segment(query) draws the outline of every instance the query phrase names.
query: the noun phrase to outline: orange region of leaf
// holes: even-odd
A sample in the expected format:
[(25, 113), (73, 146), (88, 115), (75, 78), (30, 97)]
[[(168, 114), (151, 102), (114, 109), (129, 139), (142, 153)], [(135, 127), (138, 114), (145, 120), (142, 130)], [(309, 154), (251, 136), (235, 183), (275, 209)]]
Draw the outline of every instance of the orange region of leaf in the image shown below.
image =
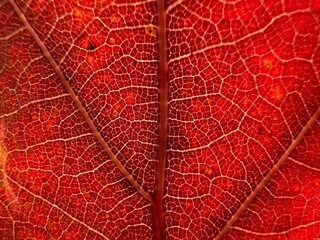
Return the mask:
[(82, 13), (81, 9), (77, 8), (74, 12), (75, 13), (73, 13), (76, 18), (83, 18), (83, 11)]
[(284, 98), (284, 94), (283, 91), (280, 86), (277, 86), (272, 89), (271, 98), (272, 98), (279, 101), (283, 99)]
[(151, 26), (153, 25), (149, 25), (147, 26), (146, 26), (145, 30), (147, 34), (151, 36), (155, 36), (156, 35), (156, 31), (155, 27)]
[(92, 66), (94, 66), (95, 62), (95, 59), (93, 57), (89, 56), (88, 58), (87, 56), (87, 62)]
[(109, 40), (110, 43), (113, 44), (115, 43), (115, 39), (112, 37), (110, 37)]
[(0, 143), (0, 169), (2, 169), (3, 168), (7, 158), (8, 154), (7, 150), (3, 143)]
[(249, 99), (247, 98), (246, 97), (243, 101), (243, 104), (246, 105), (249, 103)]
[(272, 117), (272, 121), (275, 122), (276, 122), (280, 119), (276, 116), (274, 114)]
[(209, 175), (210, 177), (213, 173), (213, 172), (211, 168), (207, 167), (205, 167), (204, 170), (205, 170), (205, 174)]
[(269, 59), (264, 59), (263, 61), (263, 65), (267, 68), (271, 68), (272, 66), (272, 61)]
[(215, 59), (220, 60), (221, 60), (222, 57), (221, 54), (217, 54), (219, 55), (215, 55)]
[(120, 17), (115, 15), (112, 15), (110, 19), (111, 21), (111, 22), (115, 23), (120, 21)]

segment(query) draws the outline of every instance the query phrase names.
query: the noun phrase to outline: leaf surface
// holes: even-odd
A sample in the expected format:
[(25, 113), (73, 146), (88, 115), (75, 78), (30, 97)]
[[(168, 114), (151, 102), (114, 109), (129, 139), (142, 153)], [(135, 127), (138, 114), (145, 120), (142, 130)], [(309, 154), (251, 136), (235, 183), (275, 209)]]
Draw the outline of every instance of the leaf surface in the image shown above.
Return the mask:
[(78, 0), (27, 1), (7, 0), (0, 3), (0, 239), (315, 239), (320, 236), (320, 117), (320, 4), (317, 0), (299, 1), (218, 1), (160, 0), (156, 1)]

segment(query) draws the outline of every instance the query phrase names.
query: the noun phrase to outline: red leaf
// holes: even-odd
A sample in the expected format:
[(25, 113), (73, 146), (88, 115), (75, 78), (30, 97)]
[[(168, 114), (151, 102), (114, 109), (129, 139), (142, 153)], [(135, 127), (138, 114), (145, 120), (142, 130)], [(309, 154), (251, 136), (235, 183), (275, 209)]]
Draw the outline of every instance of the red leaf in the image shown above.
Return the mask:
[(204, 0), (136, 1), (104, 0), (52, 1), (36, 0), (26, 1), (2, 0), (0, 7), (0, 239), (242, 239), (319, 239), (320, 235), (320, 6), (320, 1), (241, 0), (233, 1)]

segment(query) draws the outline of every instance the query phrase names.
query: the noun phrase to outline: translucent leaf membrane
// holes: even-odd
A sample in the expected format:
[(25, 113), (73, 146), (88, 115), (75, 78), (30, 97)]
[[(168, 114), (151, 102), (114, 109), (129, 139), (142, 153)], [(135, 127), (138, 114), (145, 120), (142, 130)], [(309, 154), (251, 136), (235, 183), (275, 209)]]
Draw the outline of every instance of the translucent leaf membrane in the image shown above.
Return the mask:
[(50, 52), (64, 74), (95, 125), (116, 156), (139, 183), (148, 191), (152, 192), (154, 188), (154, 178), (156, 166), (158, 131), (158, 66), (156, 2), (152, 1), (145, 2), (137, 1), (70, 1), (58, 0), (53, 2), (42, 1), (20, 2), (19, 7), (24, 10), (25, 15)]
[[(155, 239), (163, 233), (166, 239), (313, 239), (320, 238), (319, 169), (319, 119), (262, 189), (248, 206), (244, 205), (288, 150), (305, 129), (320, 105), (320, 17), (319, 0), (294, 1), (266, 0), (201, 0), (136, 1), (106, 0), (50, 1), (38, 0), (22, 1), (6, 0), (0, 2), (0, 239)], [(159, 76), (168, 76), (169, 94), (168, 144), (166, 165), (164, 207), (164, 228), (157, 228), (162, 213), (156, 203), (161, 203), (158, 160), (159, 142), (159, 119), (163, 119), (159, 106)], [(168, 63), (161, 61), (163, 52), (159, 53), (166, 42)], [(157, 14), (159, 3), (165, 3), (166, 14)], [(105, 143), (101, 144), (91, 126), (96, 128)], [(42, 43), (52, 55), (52, 61), (41, 49)], [(158, 28), (158, 22), (163, 22), (166, 16), (166, 29)], [(166, 30), (167, 40), (158, 36), (161, 31)], [(54, 69), (53, 60), (59, 68), (61, 78)], [(115, 158), (125, 167), (117, 168)], [(24, 18), (31, 25), (25, 28)], [(32, 29), (41, 41), (35, 39)], [(144, 197), (140, 194), (142, 189), (146, 191)], [(74, 90), (75, 96), (70, 95), (70, 89)], [(15, 3), (21, 12), (14, 10)], [(78, 108), (80, 102), (85, 109)], [(122, 174), (124, 168), (129, 174)]]
[[(213, 239), (234, 215), (243, 203), (287, 149), (319, 106), (320, 101), (319, 68), (319, 10), (315, 2), (309, 2), (284, 5), (279, 1), (270, 1), (262, 3), (258, 1), (182, 1), (169, 6), (168, 23), (170, 99), (169, 126), (169, 142), (165, 205), (166, 234), (169, 239)], [(224, 239), (256, 239), (264, 236), (267, 240), (276, 237), (290, 239), (291, 233), (274, 234), (292, 229), (292, 234), (313, 237), (319, 232), (317, 194), (315, 189), (307, 195), (302, 193), (305, 186), (319, 177), (319, 173), (315, 169), (312, 177), (303, 173), (300, 166), (290, 160), (283, 166), (275, 179), (283, 178), (282, 184), (275, 180), (270, 183), (254, 206), (234, 229)], [(287, 194), (294, 194), (291, 189), (295, 177), (299, 188), (295, 199)], [(279, 200), (269, 189), (277, 189)], [(303, 158), (303, 153), (296, 161)], [(270, 200), (266, 201), (266, 194)]]
[[(123, 177), (121, 173), (111, 161), (91, 132), (87, 124), (48, 62), (29, 33), (22, 25), (10, 6), (5, 3), (1, 6), (1, 58), (6, 59), (1, 65), (1, 102), (0, 125), (0, 239), (114, 239), (121, 235), (125, 239), (132, 239), (136, 236), (140, 236), (144, 239), (150, 239), (152, 235), (150, 206)], [(38, 13), (46, 7), (41, 5), (38, 11), (29, 8), (28, 12)], [(58, 42), (59, 38), (55, 38), (52, 34), (52, 41)], [(133, 98), (143, 101), (142, 96)], [(77, 65), (71, 66), (76, 71)], [(87, 99), (88, 104), (93, 100)], [(145, 148), (140, 147), (144, 152)], [(141, 126), (140, 131), (144, 131)]]

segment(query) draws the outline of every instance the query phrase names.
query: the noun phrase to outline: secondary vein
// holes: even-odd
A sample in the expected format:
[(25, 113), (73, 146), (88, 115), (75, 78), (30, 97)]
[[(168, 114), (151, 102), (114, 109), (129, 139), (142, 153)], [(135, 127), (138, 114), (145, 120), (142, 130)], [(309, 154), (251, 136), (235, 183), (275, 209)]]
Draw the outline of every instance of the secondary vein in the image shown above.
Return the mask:
[(26, 28), (30, 33), (35, 40), (38, 45), (43, 52), (45, 57), (47, 58), (50, 64), (54, 69), (56, 73), (62, 82), (74, 103), (77, 107), (84, 118), (85, 122), (87, 123), (94, 135), (97, 140), (101, 145), (107, 154), (122, 174), (136, 189), (148, 202), (152, 203), (152, 198), (133, 177), (118, 159), (99, 132), (82, 104), (65, 77), (59, 66), (52, 56), (48, 49), (25, 17), (17, 5), (14, 0), (9, 0), (10, 3)]
[(292, 142), (285, 152), (278, 161), (270, 170), (268, 173), (261, 181), (252, 192), (246, 199), (244, 202), (236, 212), (230, 219), (226, 224), (224, 227), (218, 234), (215, 238), (215, 240), (219, 240), (228, 232), (235, 222), (248, 207), (250, 203), (254, 200), (257, 195), (265, 186), (270, 180), (273, 175), (278, 171), (280, 167), (285, 161), (296, 147), (298, 144), (320, 115), (320, 105), (315, 112), (304, 127), (302, 129), (298, 135)]

